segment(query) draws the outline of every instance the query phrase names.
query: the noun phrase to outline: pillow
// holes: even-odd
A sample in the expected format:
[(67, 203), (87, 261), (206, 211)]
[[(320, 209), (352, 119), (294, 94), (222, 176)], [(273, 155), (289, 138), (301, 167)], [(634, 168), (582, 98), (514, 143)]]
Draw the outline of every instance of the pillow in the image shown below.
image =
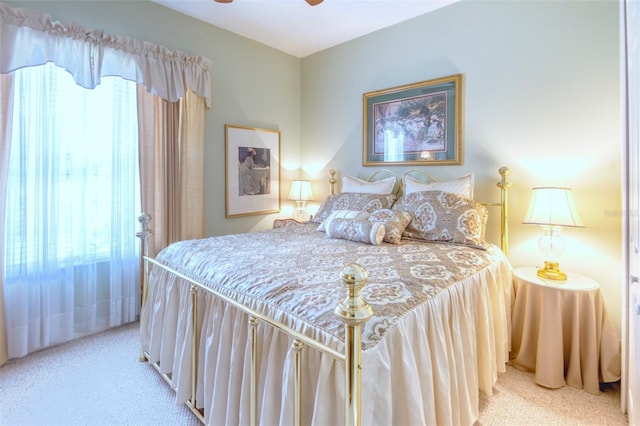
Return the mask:
[(335, 210), (356, 210), (370, 213), (376, 210), (384, 208), (390, 208), (396, 199), (394, 195), (343, 192), (339, 194), (329, 195), (310, 222), (320, 224)]
[(383, 224), (378, 222), (373, 223), (367, 220), (336, 218), (332, 218), (326, 226), (326, 234), (331, 238), (337, 238), (374, 245), (379, 245), (383, 240), (385, 233), (385, 228)]
[(318, 231), (326, 231), (326, 224), (331, 220), (335, 218), (367, 220), (370, 214), (371, 213), (364, 212), (357, 210), (334, 210), (317, 228)]
[(458, 194), (469, 199), (473, 199), (474, 193), (474, 176), (472, 172), (457, 179), (450, 181), (423, 183), (410, 176), (404, 176), (403, 181), (403, 193), (407, 194), (424, 191), (443, 191)]
[(342, 180), (342, 192), (366, 193), (379, 194), (392, 194), (396, 183), (396, 177), (390, 177), (376, 181), (370, 182), (356, 177), (344, 176)]
[(440, 191), (423, 191), (404, 195), (394, 206), (394, 210), (410, 211), (413, 215), (413, 220), (408, 224), (403, 233), (402, 237), (432, 241), (437, 241), (457, 243), (479, 248), (485, 248), (485, 232), (488, 215), (487, 209), (479, 203), (456, 194)]
[(383, 239), (386, 242), (393, 244), (399, 244), (402, 236), (402, 234), (406, 227), (412, 219), (412, 214), (409, 212), (399, 210), (383, 209), (375, 211), (369, 215), (368, 219), (370, 222), (381, 223), (385, 226), (385, 235)]

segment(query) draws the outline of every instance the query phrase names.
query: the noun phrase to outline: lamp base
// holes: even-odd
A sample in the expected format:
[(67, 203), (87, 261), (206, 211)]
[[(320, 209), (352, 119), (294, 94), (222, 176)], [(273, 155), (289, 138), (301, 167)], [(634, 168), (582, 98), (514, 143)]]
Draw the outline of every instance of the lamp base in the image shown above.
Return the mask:
[(544, 268), (538, 269), (537, 272), (537, 276), (542, 279), (560, 281), (567, 281), (567, 274), (559, 270), (559, 262), (544, 261)]
[(302, 200), (296, 200), (297, 206), (294, 217), (297, 220), (301, 222), (305, 222), (310, 220), (310, 216), (307, 214), (306, 205), (306, 201)]

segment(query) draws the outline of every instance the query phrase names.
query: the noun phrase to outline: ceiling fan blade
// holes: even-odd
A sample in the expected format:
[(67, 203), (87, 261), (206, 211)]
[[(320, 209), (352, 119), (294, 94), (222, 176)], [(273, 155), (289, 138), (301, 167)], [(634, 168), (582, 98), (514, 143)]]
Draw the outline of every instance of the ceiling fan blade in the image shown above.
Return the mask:
[[(305, 0), (309, 5), (314, 6), (315, 6), (323, 2), (323, 0)], [(219, 3), (230, 3), (234, 0), (213, 0)]]

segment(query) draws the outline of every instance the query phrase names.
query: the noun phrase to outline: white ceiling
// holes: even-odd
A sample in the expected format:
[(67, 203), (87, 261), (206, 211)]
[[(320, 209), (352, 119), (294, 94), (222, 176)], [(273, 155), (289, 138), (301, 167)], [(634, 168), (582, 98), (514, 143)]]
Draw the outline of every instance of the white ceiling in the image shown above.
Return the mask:
[(305, 0), (235, 0), (231, 3), (219, 3), (212, 0), (150, 0), (156, 3), (267, 45), (300, 58), (423, 14), (453, 3), (459, 0), (325, 0), (317, 6), (309, 6)]

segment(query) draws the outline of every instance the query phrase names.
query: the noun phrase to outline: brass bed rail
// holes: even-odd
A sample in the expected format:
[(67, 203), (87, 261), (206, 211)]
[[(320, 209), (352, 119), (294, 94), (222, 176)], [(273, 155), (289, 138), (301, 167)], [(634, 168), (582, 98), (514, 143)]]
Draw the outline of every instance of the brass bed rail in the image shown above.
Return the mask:
[[(191, 396), (186, 404), (199, 420), (205, 423), (204, 416), (197, 407), (196, 401), (199, 341), (197, 337), (197, 298), (200, 291), (208, 292), (245, 313), (249, 316), (249, 337), (251, 350), (250, 383), (250, 425), (257, 425), (258, 381), (257, 369), (259, 348), (257, 328), (260, 323), (264, 323), (290, 336), (293, 340), (292, 349), (294, 353), (294, 409), (293, 418), (296, 425), (301, 425), (302, 413), (301, 381), (302, 377), (302, 353), (305, 346), (315, 349), (345, 364), (345, 425), (352, 426), (361, 425), (361, 363), (362, 358), (361, 339), (361, 326), (372, 316), (372, 310), (360, 293), (368, 278), (366, 269), (355, 263), (345, 266), (340, 273), (340, 278), (347, 290), (347, 296), (337, 303), (334, 313), (345, 323), (344, 353), (317, 342), (311, 338), (252, 309), (237, 302), (214, 289), (210, 288), (148, 256), (148, 239), (154, 234), (149, 227), (151, 217), (144, 212), (139, 218), (141, 229), (136, 235), (141, 241), (141, 319), (146, 303), (150, 266), (159, 267), (173, 274), (191, 285), (191, 314), (190, 335), (192, 347), (191, 372)], [(508, 179), (510, 171), (507, 167), (502, 167), (498, 170), (502, 180), (496, 184), (501, 190), (501, 198), (499, 203), (482, 203), (483, 205), (500, 207), (501, 248), (506, 256), (508, 249), (508, 189), (512, 186)], [(335, 193), (335, 170), (329, 172), (330, 195)], [(162, 372), (158, 364), (154, 363), (154, 367), (171, 386), (171, 378)], [(140, 361), (149, 361), (149, 355), (141, 350)]]
[[(196, 397), (198, 380), (198, 357), (199, 343), (197, 325), (197, 298), (200, 291), (208, 292), (228, 304), (249, 315), (251, 357), (250, 376), (250, 425), (257, 425), (258, 381), (257, 369), (259, 348), (257, 328), (260, 321), (293, 338), (294, 362), (294, 425), (302, 425), (302, 399), (301, 395), (302, 371), (302, 351), (306, 345), (345, 364), (345, 425), (361, 425), (361, 362), (362, 358), (361, 339), (361, 326), (372, 316), (372, 310), (366, 301), (361, 297), (360, 292), (369, 277), (366, 269), (355, 263), (345, 266), (340, 273), (340, 277), (347, 290), (347, 296), (337, 303), (334, 313), (345, 323), (345, 334), (344, 353), (322, 344), (303, 334), (250, 308), (203, 284), (155, 260), (147, 255), (147, 241), (153, 233), (148, 227), (150, 216), (144, 213), (139, 219), (143, 229), (136, 234), (141, 240), (144, 266), (141, 271), (143, 281), (141, 297), (142, 301), (141, 314), (144, 308), (148, 291), (149, 265), (163, 269), (191, 285), (191, 317), (190, 332), (192, 356), (191, 363), (191, 396), (185, 405), (205, 424), (204, 416), (197, 407)], [(154, 367), (167, 383), (171, 384), (171, 378), (162, 372), (158, 363), (153, 363)], [(144, 362), (149, 359), (149, 354), (141, 350), (140, 361)]]
[(223, 300), (227, 303), (244, 312), (257, 320), (259, 320), (279, 329), (295, 339), (308, 346), (321, 351), (326, 354), (331, 356), (337, 360), (344, 361), (345, 355), (327, 346), (317, 342), (305, 335), (258, 312), (257, 311), (245, 306), (240, 303), (213, 289), (205, 286), (191, 278), (149, 257), (144, 257), (146, 261), (167, 271), (179, 278), (190, 283), (199, 290), (203, 290), (208, 292)]

